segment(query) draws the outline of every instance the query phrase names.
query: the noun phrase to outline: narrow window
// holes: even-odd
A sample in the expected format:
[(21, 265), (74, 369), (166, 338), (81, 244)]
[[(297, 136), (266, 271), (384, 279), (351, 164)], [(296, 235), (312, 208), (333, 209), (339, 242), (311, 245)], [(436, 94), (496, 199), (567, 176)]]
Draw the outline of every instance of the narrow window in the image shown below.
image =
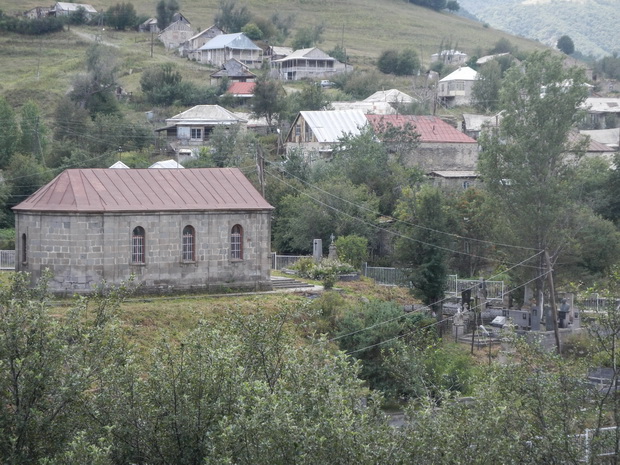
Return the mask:
[(22, 263), (26, 263), (27, 261), (27, 238), (25, 232), (23, 235), (22, 233), (21, 244), (21, 253)]
[(195, 230), (192, 226), (188, 225), (183, 228), (182, 247), (182, 261), (195, 261)]
[(141, 264), (145, 264), (145, 229), (139, 226), (134, 229), (132, 235), (132, 263)]
[(241, 225), (236, 225), (232, 227), (231, 236), (231, 258), (240, 260), (243, 259), (243, 231)]

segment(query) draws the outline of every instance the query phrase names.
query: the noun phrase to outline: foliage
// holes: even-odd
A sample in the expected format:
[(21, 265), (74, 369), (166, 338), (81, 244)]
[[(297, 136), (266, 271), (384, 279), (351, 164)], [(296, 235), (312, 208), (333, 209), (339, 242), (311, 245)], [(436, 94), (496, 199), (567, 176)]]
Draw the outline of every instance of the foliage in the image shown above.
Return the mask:
[(434, 10), (439, 11), (447, 7), (447, 0), (409, 0), (409, 2), (423, 7), (430, 8)]
[(446, 251), (447, 237), (446, 233), (447, 225), (447, 219), (441, 193), (435, 188), (424, 184), (418, 191), (408, 188), (404, 190), (396, 211), (396, 216), (402, 223), (402, 229), (405, 234), (398, 239), (396, 247), (397, 260), (402, 264), (413, 284), (413, 294), (419, 297), (439, 315), (440, 313), (435, 304), (443, 299), (447, 274), (447, 260)]
[(495, 60), (491, 60), (479, 69), (476, 79), (472, 87), (472, 103), (477, 110), (484, 112), (496, 111), (499, 107), (499, 94), (501, 86), (502, 73), (500, 63)]
[(54, 17), (48, 17), (32, 19), (20, 18), (4, 15), (0, 10), (0, 30), (25, 35), (42, 35), (62, 31), (64, 26), (64, 21), (62, 18)]
[(332, 50), (328, 51), (328, 55), (334, 58), (342, 63), (349, 63), (350, 60), (345, 48), (339, 44), (336, 44)]
[(460, 10), (460, 6), (457, 0), (449, 0), (446, 5), (446, 8), (451, 12), (456, 12)]
[(274, 125), (274, 121), (284, 109), (284, 94), (280, 81), (269, 79), (264, 75), (258, 78), (254, 90), (254, 96), (252, 99), (252, 114), (257, 117), (265, 117), (270, 128)]
[(17, 150), (19, 145), (20, 134), (15, 112), (9, 103), (4, 97), (0, 97), (0, 120), (2, 123), (0, 126), (0, 169), (6, 168), (9, 164), (14, 154)]
[(46, 151), (48, 142), (46, 137), (47, 133), (47, 129), (39, 108), (35, 102), (28, 101), (22, 106), (20, 118), (20, 125), (21, 137), (19, 145), (20, 152), (24, 154), (30, 154), (40, 163), (44, 163), (44, 158)]
[(424, 327), (428, 322), (421, 313), (405, 314), (402, 307), (392, 302), (371, 301), (359, 304), (345, 312), (337, 321), (337, 327), (336, 336), (340, 349), (348, 353), (354, 358), (362, 362), (361, 377), (368, 382), (370, 389), (380, 389), (387, 392), (396, 397), (400, 395), (402, 386), (398, 382), (398, 378), (385, 365), (390, 349), (399, 346), (399, 338), (407, 345), (423, 348), (435, 339), (431, 330), (430, 334)]
[(88, 23), (88, 16), (86, 10), (83, 6), (79, 6), (76, 10), (69, 12), (68, 19), (68, 23), (72, 25), (82, 25)]
[(584, 151), (584, 141), (573, 142), (569, 135), (574, 123), (579, 119), (577, 110), (586, 95), (583, 70), (563, 68), (561, 58), (547, 53), (535, 53), (519, 67), (513, 67), (507, 72), (500, 95), (503, 117), (498, 131), (485, 131), (479, 139), (482, 149), (479, 162), (479, 170), (485, 181), (485, 186), (496, 202), (501, 221), (512, 234), (507, 242), (531, 248), (518, 253), (516, 248), (510, 252), (513, 258), (525, 258), (524, 254), (532, 255), (531, 251), (547, 250), (555, 262), (576, 230), (566, 223), (575, 210), (575, 202), (571, 201), (580, 190), (574, 183), (574, 168)]
[(361, 71), (353, 73), (343, 73), (331, 77), (331, 80), (336, 83), (337, 88), (342, 90), (354, 99), (363, 99), (377, 91), (388, 88), (389, 84), (384, 75), (374, 70), (370, 71)]
[(367, 238), (372, 245), (375, 238), (374, 230), (371, 226), (377, 215), (377, 198), (363, 186), (355, 186), (345, 178), (331, 178), (317, 183), (313, 187), (302, 188), (297, 192), (284, 195), (276, 206), (276, 213), (272, 229), (274, 247), (281, 253), (297, 253), (304, 254), (312, 251), (313, 239), (322, 239), (326, 253), (330, 234), (337, 236), (355, 234)]
[(363, 263), (367, 261), (368, 257), (368, 241), (366, 238), (355, 235), (351, 235), (347, 236), (343, 236), (336, 238), (335, 245), (337, 249), (338, 257), (341, 261), (351, 264), (357, 270), (361, 269)]
[(240, 131), (239, 125), (232, 125), (229, 127), (219, 126), (214, 129), (210, 136), (209, 147), (202, 148), (200, 152), (200, 159), (203, 161), (202, 166), (213, 167), (219, 167), (242, 166), (243, 161), (253, 161), (255, 159), (256, 147), (257, 142), (254, 135), (250, 132)]
[(294, 50), (309, 48), (313, 47), (321, 43), (323, 34), (325, 30), (325, 25), (321, 23), (311, 28), (309, 27), (305, 27), (298, 29), (296, 33), (291, 44)]
[(263, 38), (263, 33), (261, 29), (254, 23), (248, 23), (242, 27), (241, 32), (243, 32), (249, 39), (254, 40), (259, 40)]
[(123, 30), (135, 27), (138, 19), (137, 14), (133, 5), (134, 4), (127, 2), (129, 3), (118, 3), (108, 8), (106, 15), (106, 23), (117, 30)]
[(88, 110), (93, 115), (97, 113), (114, 113), (118, 112), (118, 105), (113, 92), (116, 85), (116, 74), (118, 63), (116, 54), (112, 48), (100, 44), (96, 44), (88, 48), (86, 55), (86, 62), (87, 72), (75, 76), (73, 80), (73, 88), (70, 94), (71, 99), (76, 102), (79, 106)]
[(215, 25), (227, 33), (233, 33), (240, 32), (252, 19), (252, 14), (245, 5), (238, 7), (236, 1), (237, 0), (220, 0), (219, 6), (219, 10), (216, 14), (214, 19)]
[(330, 101), (327, 96), (324, 90), (318, 82), (307, 82), (303, 84), (301, 91), (293, 93), (287, 98), (286, 107), (286, 115), (288, 120), (292, 121), (300, 111), (316, 111), (326, 109), (329, 105)]
[(567, 55), (570, 55), (574, 53), (575, 49), (575, 47), (572, 39), (567, 35), (562, 35), (558, 40), (556, 45), (558, 49)]
[(595, 67), (596, 70), (605, 74), (610, 78), (620, 80), (620, 58), (617, 53), (613, 55), (601, 58), (600, 60), (596, 62)]
[(292, 269), (296, 270), (299, 276), (316, 280), (322, 280), (330, 276), (335, 277), (339, 274), (353, 273), (356, 269), (348, 263), (344, 263), (338, 260), (323, 259), (317, 263), (313, 258), (305, 257), (298, 260), (292, 267)]
[(404, 49), (400, 51), (394, 50), (387, 50), (382, 52), (377, 61), (377, 66), (380, 71), (386, 74), (394, 74), (399, 76), (406, 75), (412, 75), (414, 71), (420, 68), (420, 62), (416, 52), (411, 49)]
[(180, 6), (177, 0), (160, 0), (156, 6), (156, 14), (158, 22), (157, 23), (160, 30), (163, 30), (170, 25), (175, 14), (180, 10)]

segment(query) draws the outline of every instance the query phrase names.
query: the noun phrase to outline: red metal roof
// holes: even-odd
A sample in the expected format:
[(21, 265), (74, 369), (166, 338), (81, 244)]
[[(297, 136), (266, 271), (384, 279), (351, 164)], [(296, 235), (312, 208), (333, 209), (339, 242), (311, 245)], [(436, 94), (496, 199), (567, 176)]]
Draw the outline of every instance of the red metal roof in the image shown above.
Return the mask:
[(233, 82), (228, 89), (228, 93), (236, 95), (253, 95), (256, 83), (252, 82)]
[(365, 115), (376, 131), (382, 125), (390, 124), (395, 127), (403, 127), (407, 122), (414, 126), (416, 132), (420, 134), (420, 142), (445, 143), (468, 143), (477, 144), (476, 140), (461, 132), (439, 118), (434, 116), (418, 115), (370, 115)]
[(269, 210), (273, 208), (260, 194), (238, 168), (198, 168), (192, 169), (76, 169), (66, 170), (49, 183), (41, 188), (24, 201), (12, 208), (17, 211), (70, 212), (143, 212), (178, 211)]

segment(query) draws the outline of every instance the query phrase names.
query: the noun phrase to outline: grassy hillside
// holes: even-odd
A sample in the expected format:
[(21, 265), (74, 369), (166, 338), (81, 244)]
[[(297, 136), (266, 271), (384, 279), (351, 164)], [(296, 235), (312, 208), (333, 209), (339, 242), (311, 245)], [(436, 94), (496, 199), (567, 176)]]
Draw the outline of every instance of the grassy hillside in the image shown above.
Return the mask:
[[(507, 34), (486, 28), (482, 25), (448, 13), (439, 13), (398, 0), (257, 0), (244, 1), (238, 0), (237, 4), (247, 6), (254, 15), (269, 18), (275, 11), (284, 16), (295, 14), (295, 28), (323, 23), (326, 27), (324, 47), (329, 49), (341, 42), (353, 57), (376, 57), (382, 50), (392, 47), (412, 47), (425, 59), (436, 51), (442, 39), (450, 39), (466, 52), (473, 53), (479, 48), (485, 49)], [(207, 27), (212, 24), (219, 5), (219, 0), (181, 0), (181, 10), (196, 29)], [(24, 10), (42, 4), (36, 0), (17, 1), (0, 0), (0, 9), (7, 12)], [(133, 0), (133, 4), (139, 14), (155, 16), (156, 0)], [(535, 43), (521, 38), (510, 39), (522, 49), (527, 50), (540, 46)], [(91, 3), (99, 10), (104, 10), (119, 2), (111, 0), (104, 1), (98, 0)]]

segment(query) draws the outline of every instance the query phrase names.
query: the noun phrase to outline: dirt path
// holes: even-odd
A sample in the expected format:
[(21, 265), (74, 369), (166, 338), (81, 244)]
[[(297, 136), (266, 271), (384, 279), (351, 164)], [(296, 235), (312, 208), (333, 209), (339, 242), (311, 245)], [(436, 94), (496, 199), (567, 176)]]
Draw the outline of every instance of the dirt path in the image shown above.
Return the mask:
[(70, 32), (88, 41), (89, 41), (117, 48), (121, 48), (116, 44), (114, 44), (105, 40), (105, 30), (102, 30), (102, 34), (92, 34), (72, 29), (71, 28)]

